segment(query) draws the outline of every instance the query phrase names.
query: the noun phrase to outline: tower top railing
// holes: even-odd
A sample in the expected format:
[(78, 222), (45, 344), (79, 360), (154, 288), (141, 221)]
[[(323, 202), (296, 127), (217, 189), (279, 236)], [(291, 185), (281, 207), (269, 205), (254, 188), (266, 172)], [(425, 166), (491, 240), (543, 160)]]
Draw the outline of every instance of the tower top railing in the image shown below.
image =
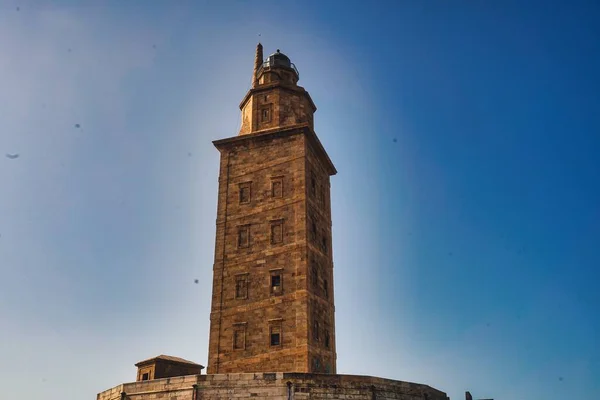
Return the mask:
[(274, 59), (273, 61), (270, 56), (266, 61), (264, 61), (260, 67), (257, 72), (257, 76), (259, 76), (262, 72), (264, 68), (277, 67), (291, 68), (296, 74), (299, 80), (299, 72), (294, 63), (288, 62), (290, 63), (287, 63), (282, 60)]

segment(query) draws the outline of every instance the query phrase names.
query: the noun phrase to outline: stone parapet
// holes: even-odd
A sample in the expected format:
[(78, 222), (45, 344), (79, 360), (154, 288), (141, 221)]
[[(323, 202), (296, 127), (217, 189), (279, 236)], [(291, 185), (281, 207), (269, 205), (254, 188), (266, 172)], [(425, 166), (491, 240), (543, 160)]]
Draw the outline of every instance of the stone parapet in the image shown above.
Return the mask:
[(186, 376), (123, 384), (98, 394), (96, 400), (152, 400), (159, 399), (182, 400), (245, 399), (253, 398), (273, 400), (325, 399), (382, 400), (449, 400), (446, 394), (427, 385), (367, 376), (322, 374), (298, 373), (280, 373), (242, 373)]

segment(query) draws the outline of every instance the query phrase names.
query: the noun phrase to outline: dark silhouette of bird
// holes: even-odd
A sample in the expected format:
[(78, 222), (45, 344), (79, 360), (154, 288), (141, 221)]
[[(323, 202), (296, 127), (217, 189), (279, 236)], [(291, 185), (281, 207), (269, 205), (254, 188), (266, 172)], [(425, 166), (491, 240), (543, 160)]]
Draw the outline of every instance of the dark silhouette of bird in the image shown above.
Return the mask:
[(6, 157), (10, 159), (15, 159), (19, 157), (19, 154), (6, 154)]
[(82, 126), (79, 124), (75, 124), (75, 126), (74, 124), (75, 128), (79, 128)]
[(198, 284), (199, 282), (198, 278), (197, 280), (196, 278), (194, 281), (195, 284)]

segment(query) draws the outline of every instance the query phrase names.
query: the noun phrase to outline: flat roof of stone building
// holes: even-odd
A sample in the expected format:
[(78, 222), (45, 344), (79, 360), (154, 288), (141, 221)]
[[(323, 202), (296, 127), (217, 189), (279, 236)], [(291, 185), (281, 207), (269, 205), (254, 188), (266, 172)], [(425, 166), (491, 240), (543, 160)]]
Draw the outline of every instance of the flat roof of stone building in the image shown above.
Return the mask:
[(160, 360), (189, 365), (194, 366), (199, 366), (203, 368), (205, 367), (201, 365), (191, 361), (183, 359), (183, 358), (165, 355), (160, 355), (155, 357), (141, 361), (135, 364), (135, 366), (137, 366), (150, 363), (154, 361)]

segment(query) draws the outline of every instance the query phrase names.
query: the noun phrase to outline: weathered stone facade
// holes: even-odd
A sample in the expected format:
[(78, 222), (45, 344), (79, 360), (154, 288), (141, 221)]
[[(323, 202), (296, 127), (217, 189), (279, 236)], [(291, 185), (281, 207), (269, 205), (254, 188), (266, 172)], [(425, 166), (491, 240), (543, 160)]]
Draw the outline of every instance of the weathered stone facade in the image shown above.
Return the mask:
[[(286, 56), (278, 52), (263, 64), (256, 62), (257, 79), (241, 105), (243, 123), (239, 136), (213, 142), (221, 154), (209, 351), (208, 374), (268, 371), (336, 373), (332, 243), (331, 238), (330, 178), (336, 171), (312, 128), (312, 114), (316, 108), (307, 92), (296, 84), (298, 75)], [(257, 51), (257, 60), (262, 59), (260, 46)]]
[[(221, 161), (210, 336), (208, 373), (280, 371), (285, 372), (335, 372), (335, 340), (333, 294), (333, 266), (331, 246), (331, 221), (329, 205), (329, 175), (335, 172), (316, 136), (306, 125), (241, 136), (214, 142), (221, 152)], [(271, 343), (271, 333), (279, 333), (278, 343)]]
[(379, 400), (450, 400), (444, 393), (425, 385), (364, 376), (319, 374), (279, 373), (246, 373), (187, 376), (124, 384), (98, 394), (97, 400), (149, 400), (160, 399), (183, 400), (248, 399), (280, 400), (325, 399)]

